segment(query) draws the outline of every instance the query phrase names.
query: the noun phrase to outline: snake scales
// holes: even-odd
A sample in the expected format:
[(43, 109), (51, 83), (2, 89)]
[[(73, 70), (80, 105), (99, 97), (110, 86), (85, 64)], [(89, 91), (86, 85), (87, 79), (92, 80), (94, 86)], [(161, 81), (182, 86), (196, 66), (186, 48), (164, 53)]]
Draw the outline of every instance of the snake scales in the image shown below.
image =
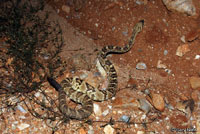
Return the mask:
[[(143, 19), (134, 26), (131, 38), (130, 39), (128, 44), (123, 47), (115, 46), (106, 46), (102, 48), (97, 57), (102, 67), (103, 67), (107, 74), (108, 84), (106, 90), (100, 90), (96, 88), (93, 87), (84, 81), (76, 77), (72, 78), (67, 78), (62, 81), (60, 85), (53, 79), (49, 77), (47, 79), (52, 86), (59, 92), (59, 108), (60, 110), (66, 117), (79, 120), (89, 117), (93, 111), (93, 100), (96, 101), (104, 101), (109, 99), (115, 96), (117, 87), (117, 73), (113, 65), (106, 57), (111, 53), (120, 54), (128, 52), (132, 47), (134, 43), (137, 34), (142, 30), (144, 23)], [(68, 107), (66, 103), (66, 95), (73, 101), (82, 105), (82, 108), (78, 109), (78, 110)]]

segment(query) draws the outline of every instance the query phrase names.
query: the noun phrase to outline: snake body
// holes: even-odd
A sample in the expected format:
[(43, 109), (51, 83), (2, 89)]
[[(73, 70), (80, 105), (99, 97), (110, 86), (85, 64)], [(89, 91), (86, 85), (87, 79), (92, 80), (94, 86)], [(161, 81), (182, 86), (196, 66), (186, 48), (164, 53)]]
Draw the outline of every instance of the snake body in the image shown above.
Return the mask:
[[(133, 30), (132, 35), (128, 43), (128, 44), (123, 47), (115, 46), (107, 46), (103, 47), (101, 51), (98, 53), (98, 57), (97, 57), (101, 65), (104, 69), (105, 70), (107, 75), (108, 83), (106, 90), (100, 90), (96, 88), (95, 88), (84, 81), (76, 77), (72, 78), (67, 78), (62, 81), (60, 85), (53, 79), (52, 78), (48, 78), (49, 83), (55, 88), (58, 90), (59, 94), (59, 108), (61, 112), (62, 113), (68, 117), (72, 119), (82, 120), (90, 116), (93, 111), (93, 101), (104, 101), (109, 99), (115, 96), (117, 87), (117, 73), (112, 63), (107, 59), (107, 55), (114, 53), (115, 54), (122, 54), (128, 52), (132, 47), (135, 41), (135, 39), (137, 35), (142, 30), (144, 23), (143, 19), (134, 26)], [(78, 110), (68, 107), (66, 103), (66, 95), (73, 101), (82, 105), (82, 107)]]

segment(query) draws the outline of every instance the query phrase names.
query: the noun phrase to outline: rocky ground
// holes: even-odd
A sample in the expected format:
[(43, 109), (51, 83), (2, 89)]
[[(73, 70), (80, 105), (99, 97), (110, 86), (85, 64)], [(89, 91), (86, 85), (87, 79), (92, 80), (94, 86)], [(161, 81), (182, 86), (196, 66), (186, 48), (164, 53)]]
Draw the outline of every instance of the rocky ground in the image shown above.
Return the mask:
[[(68, 69), (63, 77), (58, 79), (59, 82), (67, 76), (78, 76), (86, 80), (87, 82), (96, 87), (104, 82), (96, 69), (96, 52), (106, 45), (115, 45), (122, 46), (127, 43), (132, 31), (133, 26), (140, 20), (144, 20), (144, 27), (141, 33), (137, 37), (134, 46), (128, 53), (120, 55), (111, 55), (109, 58), (115, 66), (118, 73), (119, 89), (115, 97), (111, 100), (103, 102), (94, 102), (94, 112), (89, 118), (93, 120), (100, 121), (89, 124), (79, 121), (71, 121), (65, 124), (60, 125), (58, 130), (54, 132), (57, 134), (69, 133), (86, 134), (99, 134), (103, 133), (110, 134), (138, 134), (183, 133), (183, 131), (187, 131), (192, 134), (200, 134), (200, 42), (199, 38), (200, 30), (200, 20), (199, 16), (200, 10), (200, 2), (197, 0), (193, 0), (196, 14), (187, 14), (169, 9), (167, 9), (163, 2), (154, 0), (117, 1), (113, 0), (102, 1), (96, 0), (73, 0), (69, 1), (61, 0), (47, 1), (48, 4), (45, 9), (51, 12), (50, 19), (59, 21), (62, 29), (65, 45), (61, 54), (62, 58), (66, 60), (68, 64)], [(1, 114), (0, 133), (52, 133), (53, 131), (48, 122), (34, 118), (26, 109), (22, 103), (15, 110), (11, 109), (4, 109)], [(50, 94), (57, 98), (57, 92), (45, 82)], [(111, 117), (115, 122), (109, 124)]]

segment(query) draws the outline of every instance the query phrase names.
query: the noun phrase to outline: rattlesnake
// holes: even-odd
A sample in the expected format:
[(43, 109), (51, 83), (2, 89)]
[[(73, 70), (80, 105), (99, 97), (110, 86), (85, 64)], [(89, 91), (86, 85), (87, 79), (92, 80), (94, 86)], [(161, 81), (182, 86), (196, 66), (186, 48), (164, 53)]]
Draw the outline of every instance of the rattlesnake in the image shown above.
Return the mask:
[[(108, 84), (106, 90), (100, 90), (96, 88), (93, 87), (84, 81), (80, 79), (77, 77), (71, 78), (67, 78), (62, 81), (60, 86), (54, 79), (53, 79), (49, 77), (47, 78), (49, 82), (59, 93), (59, 108), (60, 110), (66, 117), (79, 120), (84, 119), (90, 116), (93, 111), (93, 100), (96, 101), (104, 101), (109, 99), (115, 96), (117, 87), (117, 73), (112, 63), (106, 58), (107, 56), (108, 55), (112, 53), (119, 54), (125, 53), (129, 51), (133, 45), (136, 37), (138, 33), (142, 30), (144, 23), (143, 19), (134, 26), (132, 35), (130, 39), (128, 44), (123, 47), (115, 46), (107, 46), (103, 47), (101, 51), (98, 53), (98, 57), (97, 57), (102, 67), (103, 67), (107, 74)], [(73, 109), (68, 107), (66, 103), (66, 95), (72, 100), (82, 105), (82, 108), (78, 109), (79, 110)]]

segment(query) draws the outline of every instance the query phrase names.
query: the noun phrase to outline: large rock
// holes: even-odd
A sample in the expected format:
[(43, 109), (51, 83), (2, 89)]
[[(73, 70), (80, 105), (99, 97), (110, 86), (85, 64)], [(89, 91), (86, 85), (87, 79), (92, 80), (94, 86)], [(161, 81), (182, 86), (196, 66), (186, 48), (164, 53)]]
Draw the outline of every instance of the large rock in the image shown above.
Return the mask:
[(163, 0), (163, 2), (167, 8), (168, 10), (177, 11), (181, 13), (184, 13), (191, 16), (195, 16), (196, 14), (196, 9), (192, 1), (193, 0)]

